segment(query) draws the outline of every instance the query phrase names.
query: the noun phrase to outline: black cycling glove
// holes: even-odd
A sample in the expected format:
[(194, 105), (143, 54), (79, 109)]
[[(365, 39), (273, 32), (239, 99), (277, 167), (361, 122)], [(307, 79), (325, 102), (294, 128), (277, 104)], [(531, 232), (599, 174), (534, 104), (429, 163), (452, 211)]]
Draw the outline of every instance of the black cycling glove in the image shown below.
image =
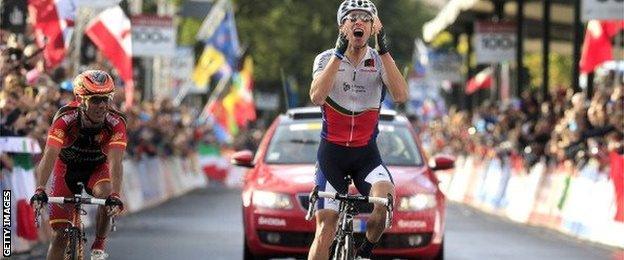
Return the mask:
[(345, 35), (341, 32), (336, 42), (336, 45), (334, 53), (340, 60), (344, 59), (344, 55), (347, 49), (348, 45), (348, 40)]
[(119, 194), (115, 193), (112, 193), (112, 194), (108, 196), (105, 203), (107, 207), (118, 206), (120, 210), (121, 213), (124, 209), (124, 205), (120, 198)]
[(379, 54), (379, 55), (383, 55), (389, 52), (389, 42), (386, 36), (385, 32), (383, 28), (381, 28), (375, 39), (376, 40), (375, 47), (375, 48)]
[(30, 205), (33, 206), (34, 206), (34, 202), (37, 201), (43, 204), (48, 202), (48, 197), (46, 193), (44, 188), (40, 187), (36, 189), (35, 194), (31, 197), (30, 201)]

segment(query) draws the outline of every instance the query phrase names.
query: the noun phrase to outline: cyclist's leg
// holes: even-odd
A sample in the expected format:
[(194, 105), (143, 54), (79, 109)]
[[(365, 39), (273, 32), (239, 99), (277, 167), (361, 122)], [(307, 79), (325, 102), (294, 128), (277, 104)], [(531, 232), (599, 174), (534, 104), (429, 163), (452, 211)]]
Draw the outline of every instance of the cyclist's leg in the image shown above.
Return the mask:
[[(346, 193), (348, 188), (341, 166), (341, 155), (346, 154), (341, 151), (336, 151), (339, 147), (322, 140), (317, 154), (318, 160), (315, 182), (318, 186), (320, 191), (335, 192)], [(312, 242), (308, 259), (328, 259), (329, 255), (329, 250), (335, 234), (338, 217), (338, 201), (319, 198), (317, 203), (316, 222), (316, 231), (313, 243)]]
[[(360, 192), (364, 195), (379, 197), (385, 197), (389, 192), (394, 197), (394, 186), (391, 174), (383, 163), (380, 156), (379, 152), (375, 143), (371, 143), (366, 147), (362, 161), (363, 165), (359, 170), (354, 178), (354, 183)], [(374, 246), (379, 240), (385, 229), (386, 207), (375, 204), (372, 212), (367, 221), (366, 239), (360, 248), (360, 253), (365, 253), (361, 256), (369, 257), (370, 252)]]
[[(50, 215), (49, 219), (52, 230), (50, 244), (47, 257), (48, 260), (63, 259), (65, 249), (68, 241), (63, 232), (64, 229), (70, 226), (72, 207), (71, 205), (65, 205), (53, 204), (49, 203), (49, 209)], [(57, 160), (50, 180), (52, 189), (49, 196), (58, 197), (67, 197), (73, 194), (70, 190), (66, 182), (67, 167), (62, 161)]]
[[(96, 198), (105, 199), (112, 193), (112, 186), (110, 178), (110, 174), (106, 162), (97, 167), (91, 176), (87, 185), (87, 192)], [(110, 218), (107, 214), (105, 206), (99, 206), (98, 209), (96, 219), (96, 237), (91, 247), (92, 251), (94, 249), (104, 250), (106, 238), (110, 229)]]

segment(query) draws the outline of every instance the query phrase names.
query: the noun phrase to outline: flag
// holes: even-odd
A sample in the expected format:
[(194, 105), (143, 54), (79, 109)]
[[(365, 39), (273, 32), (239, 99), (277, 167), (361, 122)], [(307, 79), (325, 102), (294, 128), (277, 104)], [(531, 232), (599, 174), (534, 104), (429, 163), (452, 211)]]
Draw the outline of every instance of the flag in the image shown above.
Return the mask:
[(46, 68), (53, 68), (60, 64), (64, 59), (74, 23), (76, 9), (74, 0), (29, 0), (29, 10), (31, 17), (34, 17), (34, 30), (37, 43), (40, 47), (44, 47), (43, 55), (46, 62)]
[[(222, 69), (231, 69), (237, 67), (240, 49), (234, 18), (234, 15), (230, 7), (227, 12), (220, 22), (218, 26), (214, 31), (207, 39), (203, 40), (206, 44), (203, 52), (196, 66), (192, 76), (193, 80), (198, 87), (203, 88), (207, 87), (210, 78)], [(221, 8), (218, 4), (212, 8)]]
[(206, 88), (209, 81), (210, 77), (220, 69), (225, 63), (225, 57), (217, 50), (214, 47), (207, 45), (204, 50), (200, 58), (197, 63), (192, 75), (192, 78), (196, 86), (200, 88)]
[(238, 64), (238, 60), (240, 51), (240, 47), (234, 18), (234, 14), (231, 8), (229, 8), (228, 12), (221, 23), (212, 36), (208, 39), (206, 43), (213, 46), (217, 50), (222, 53), (226, 60), (229, 66), (233, 68)]
[(591, 73), (599, 65), (605, 61), (612, 60), (613, 58), (611, 40), (624, 26), (624, 20), (601, 21), (595, 20), (588, 21), (588, 23), (584, 40), (581, 57), (579, 64), (580, 69), (582, 73)]
[(472, 94), (477, 91), (481, 89), (486, 89), (491, 87), (493, 79), (493, 72), (490, 66), (480, 72), (468, 81), (466, 85), (465, 93), (468, 95)]
[(101, 13), (93, 20), (88, 24), (85, 33), (115, 68), (118, 72), (125, 85), (126, 108), (132, 105), (134, 88), (133, 83), (132, 47), (131, 40), (131, 26), (129, 18), (125, 15), (120, 6), (115, 6), (107, 9)]
[[(253, 98), (253, 61), (251, 57), (247, 57), (244, 62), (243, 68), (233, 76), (232, 86), (229, 93), (223, 100), (224, 106), (230, 117), (237, 127), (244, 127), (251, 121), (256, 120), (256, 115), (255, 106)], [(232, 125), (230, 129), (234, 129)]]

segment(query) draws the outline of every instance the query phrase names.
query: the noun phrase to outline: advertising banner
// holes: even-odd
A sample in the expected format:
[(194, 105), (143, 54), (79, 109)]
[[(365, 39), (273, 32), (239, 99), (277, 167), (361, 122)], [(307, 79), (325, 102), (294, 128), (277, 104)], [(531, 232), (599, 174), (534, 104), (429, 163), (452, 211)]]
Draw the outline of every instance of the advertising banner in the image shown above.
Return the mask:
[(139, 16), (133, 16), (131, 20), (132, 26), (133, 55), (139, 57), (153, 57), (160, 56), (171, 57), (175, 55), (176, 37), (176, 32), (173, 25), (173, 21), (171, 17), (157, 16), (151, 16), (141, 15)]
[(509, 22), (475, 22), (475, 31), (474, 44), (477, 62), (477, 63), (481, 64), (496, 63), (515, 60), (516, 42), (517, 44), (516, 33), (516, 27), (515, 23)]

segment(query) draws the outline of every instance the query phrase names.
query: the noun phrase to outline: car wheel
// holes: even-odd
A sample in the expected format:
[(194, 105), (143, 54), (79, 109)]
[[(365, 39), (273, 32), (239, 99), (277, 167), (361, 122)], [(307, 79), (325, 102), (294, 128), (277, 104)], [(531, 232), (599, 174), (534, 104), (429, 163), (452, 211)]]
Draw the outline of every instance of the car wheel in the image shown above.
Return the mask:
[(444, 241), (443, 239), (439, 250), (438, 253), (434, 259), (437, 260), (443, 260), (444, 258)]

